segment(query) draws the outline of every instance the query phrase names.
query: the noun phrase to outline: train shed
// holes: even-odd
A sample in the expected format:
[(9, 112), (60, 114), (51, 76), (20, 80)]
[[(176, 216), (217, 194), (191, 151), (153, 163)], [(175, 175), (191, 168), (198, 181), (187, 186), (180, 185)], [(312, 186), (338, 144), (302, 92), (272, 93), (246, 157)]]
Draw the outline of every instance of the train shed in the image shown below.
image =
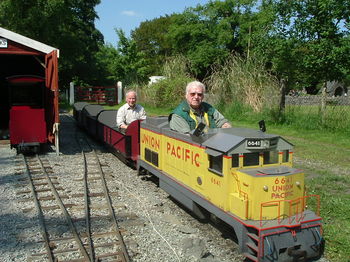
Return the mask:
[(58, 132), (59, 122), (58, 99), (59, 92), (58, 83), (58, 64), (59, 50), (55, 48), (24, 36), (0, 27), (0, 90), (1, 94), (0, 99), (0, 139), (8, 139), (11, 132), (9, 123), (10, 109), (9, 88), (6, 79), (13, 76), (30, 75), (41, 77), (45, 79), (45, 119), (47, 127), (47, 141), (55, 145), (58, 153)]

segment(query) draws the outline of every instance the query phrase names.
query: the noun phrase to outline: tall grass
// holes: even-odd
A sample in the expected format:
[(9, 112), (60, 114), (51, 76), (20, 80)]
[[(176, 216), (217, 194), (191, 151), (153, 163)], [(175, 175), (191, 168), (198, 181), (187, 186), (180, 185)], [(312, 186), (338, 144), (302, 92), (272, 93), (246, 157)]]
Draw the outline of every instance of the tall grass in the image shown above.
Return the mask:
[(295, 129), (314, 130), (321, 130), (345, 133), (350, 130), (350, 106), (346, 106), (334, 104), (327, 104), (326, 108), (321, 110), (321, 104), (317, 105), (306, 105), (302, 103), (294, 105), (287, 105), (284, 110), (280, 110), (280, 84), (277, 78), (266, 71), (263, 63), (255, 59), (246, 60), (238, 56), (232, 56), (222, 65), (215, 68), (213, 74), (205, 81), (211, 94), (212, 100), (223, 114), (234, 123), (236, 121), (252, 123), (263, 119), (270, 124), (288, 126)]
[(142, 97), (144, 102), (151, 106), (157, 107), (161, 107), (172, 108), (176, 107), (179, 102), (184, 99), (185, 93), (185, 87), (187, 83), (193, 80), (188, 73), (188, 60), (182, 56), (177, 56), (167, 59), (163, 67), (163, 74), (166, 78), (158, 82), (151, 85), (145, 86), (142, 90)]
[(218, 95), (218, 102), (230, 105), (239, 110), (237, 105), (241, 105), (244, 109), (249, 108), (255, 112), (261, 112), (265, 108), (270, 108), (278, 104), (278, 96), (279, 84), (276, 78), (271, 75), (266, 71), (262, 62), (252, 58), (248, 60), (238, 56), (230, 56), (223, 65), (216, 66), (213, 73), (206, 81), (207, 84), (211, 93)]

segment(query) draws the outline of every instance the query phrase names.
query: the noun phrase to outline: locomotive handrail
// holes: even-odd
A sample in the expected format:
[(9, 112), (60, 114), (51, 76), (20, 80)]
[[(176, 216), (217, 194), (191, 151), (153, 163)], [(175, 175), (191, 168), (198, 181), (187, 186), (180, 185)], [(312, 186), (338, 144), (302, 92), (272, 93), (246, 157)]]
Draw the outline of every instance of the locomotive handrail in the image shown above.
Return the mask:
[(245, 192), (241, 190), (240, 181), (238, 178), (238, 177), (237, 173), (236, 173), (231, 170), (231, 174), (233, 175), (235, 180), (236, 180), (237, 184), (238, 191), (239, 193), (239, 197), (243, 197), (244, 200), (246, 200), (245, 207), (245, 218), (248, 219), (248, 194)]
[[(264, 219), (263, 218), (263, 208), (265, 207), (278, 206), (277, 216), (276, 217), (279, 225), (284, 219), (285, 221), (285, 215), (289, 216), (288, 217), (288, 223), (290, 226), (293, 222), (292, 220), (293, 216), (295, 216), (294, 222), (295, 220), (297, 223), (301, 223), (304, 219), (306, 215), (302, 213), (306, 208), (306, 203), (308, 198), (315, 197), (317, 202), (316, 209), (316, 215), (319, 216), (320, 212), (320, 196), (318, 195), (308, 195), (296, 199), (290, 200), (286, 200), (288, 199), (270, 201), (261, 203), (260, 212), (260, 225), (262, 228)], [(288, 213), (289, 214), (281, 214), (281, 203), (285, 203), (289, 204)], [(295, 206), (296, 204), (296, 209), (294, 215), (293, 214), (292, 216), (293, 210), (292, 211), (294, 205)], [(300, 204), (301, 205), (301, 209), (299, 211), (299, 209)]]

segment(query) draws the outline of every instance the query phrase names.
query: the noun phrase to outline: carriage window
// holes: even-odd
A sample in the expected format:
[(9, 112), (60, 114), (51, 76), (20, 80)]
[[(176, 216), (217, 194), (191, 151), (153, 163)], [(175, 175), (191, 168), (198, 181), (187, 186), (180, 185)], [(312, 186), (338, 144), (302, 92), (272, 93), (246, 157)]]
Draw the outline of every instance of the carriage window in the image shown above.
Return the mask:
[(157, 153), (146, 148), (145, 149), (145, 160), (149, 162), (158, 167), (158, 153)]
[(232, 157), (232, 167), (239, 167), (239, 154), (233, 154)]
[(244, 153), (243, 164), (245, 166), (252, 166), (259, 165), (259, 152), (254, 152), (256, 153)]
[(38, 106), (42, 106), (43, 94), (42, 90), (43, 90), (42, 86), (40, 84), (36, 84), (36, 85), (29, 86), (21, 85), (12, 86), (10, 91), (11, 93), (11, 105), (21, 105)]
[(216, 156), (208, 155), (209, 157), (209, 170), (213, 171), (218, 174), (221, 175), (222, 175), (223, 158), (222, 155)]
[(278, 151), (268, 151), (263, 153), (264, 165), (270, 164), (274, 164), (278, 163)]
[(283, 162), (289, 162), (289, 150), (283, 150), (285, 151), (281, 151), (283, 152), (282, 161)]

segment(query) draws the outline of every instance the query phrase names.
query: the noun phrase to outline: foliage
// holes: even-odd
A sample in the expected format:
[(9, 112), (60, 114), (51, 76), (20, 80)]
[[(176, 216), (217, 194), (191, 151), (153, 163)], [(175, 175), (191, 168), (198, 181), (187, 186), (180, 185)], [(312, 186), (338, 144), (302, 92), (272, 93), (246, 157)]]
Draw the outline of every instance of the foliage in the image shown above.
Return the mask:
[(184, 12), (147, 21), (134, 31), (133, 37), (139, 49), (145, 51), (145, 59), (152, 67), (151, 72), (159, 72), (158, 64), (167, 55), (181, 54), (190, 60), (190, 73), (197, 78), (202, 79), (212, 75), (212, 64), (223, 64), (232, 52), (247, 57), (259, 57), (265, 61), (265, 68), (278, 78), (286, 80), (288, 89), (307, 89), (309, 93), (317, 93), (317, 89), (327, 80), (343, 80), (350, 79), (349, 64), (350, 47), (349, 28), (349, 0), (304, 0), (300, 1), (268, 0), (261, 1), (247, 0), (227, 0), (225, 1), (211, 1), (205, 5), (199, 5), (195, 8), (188, 8)]
[(166, 78), (155, 83), (147, 86), (143, 88), (143, 93), (144, 101), (152, 106), (172, 107), (173, 108), (182, 100), (184, 99), (185, 92), (185, 88), (188, 82), (193, 81), (190, 77), (188, 73), (188, 63), (186, 59), (182, 56), (176, 56), (168, 59), (165, 63), (162, 70), (163, 74)]
[(120, 55), (118, 61), (117, 60), (118, 65), (116, 67), (117, 70), (116, 73), (125, 84), (136, 83), (142, 82), (146, 81), (149, 74), (149, 70), (148, 66), (144, 57), (144, 53), (137, 50), (135, 41), (126, 37), (124, 32), (120, 29), (116, 29), (116, 32), (119, 38), (118, 47), (117, 49)]
[(191, 72), (200, 79), (208, 75), (212, 64), (216, 62), (222, 61), (229, 56), (230, 52), (233, 51), (242, 53), (244, 48), (242, 39), (244, 28), (239, 24), (247, 18), (251, 12), (251, 9), (255, 1), (238, 1), (228, 0), (223, 2), (219, 1), (212, 1), (205, 5), (187, 9), (180, 15), (176, 16), (167, 36), (175, 53), (185, 55), (191, 62)]
[(350, 47), (348, 42), (349, 30), (346, 26), (349, 22), (349, 12), (350, 0), (344, 0), (339, 1), (333, 0), (307, 0), (295, 1), (271, 0), (266, 4), (261, 6), (260, 13), (261, 17), (265, 14), (270, 18), (265, 21), (265, 25), (264, 38), (259, 31), (254, 39), (255, 43), (255, 52), (262, 53), (270, 64), (272, 70), (278, 74), (280, 78), (284, 78), (288, 80), (289, 84), (300, 89), (306, 87), (309, 93), (317, 93), (316, 87), (318, 83), (330, 80), (340, 80), (346, 78), (349, 73), (349, 63), (348, 59), (343, 59), (349, 56)]
[(132, 31), (131, 36), (136, 45), (137, 51), (144, 53), (146, 62), (149, 67), (150, 73), (152, 75), (160, 75), (160, 72), (165, 59), (173, 54), (173, 50), (171, 44), (166, 36), (170, 26), (177, 15), (173, 14), (171, 15), (162, 16), (152, 20), (142, 22), (139, 27)]
[(103, 43), (103, 37), (101, 33), (95, 29), (94, 22), (97, 17), (94, 7), (101, 2), (98, 0), (52, 0), (48, 1), (44, 0), (29, 0), (25, 1), (19, 0), (2, 0), (0, 3), (0, 26), (15, 32), (60, 49), (60, 58), (59, 62), (60, 78), (61, 85), (67, 85), (74, 76), (85, 81), (94, 82), (98, 81), (95, 71), (95, 59), (94, 54), (98, 49), (99, 44)]
[(121, 67), (120, 60), (120, 54), (117, 49), (110, 44), (100, 45), (99, 51), (95, 53), (96, 59), (96, 70), (99, 76), (100, 82), (99, 80), (99, 85), (114, 85), (121, 80), (121, 76), (117, 73), (123, 71), (119, 68)]

